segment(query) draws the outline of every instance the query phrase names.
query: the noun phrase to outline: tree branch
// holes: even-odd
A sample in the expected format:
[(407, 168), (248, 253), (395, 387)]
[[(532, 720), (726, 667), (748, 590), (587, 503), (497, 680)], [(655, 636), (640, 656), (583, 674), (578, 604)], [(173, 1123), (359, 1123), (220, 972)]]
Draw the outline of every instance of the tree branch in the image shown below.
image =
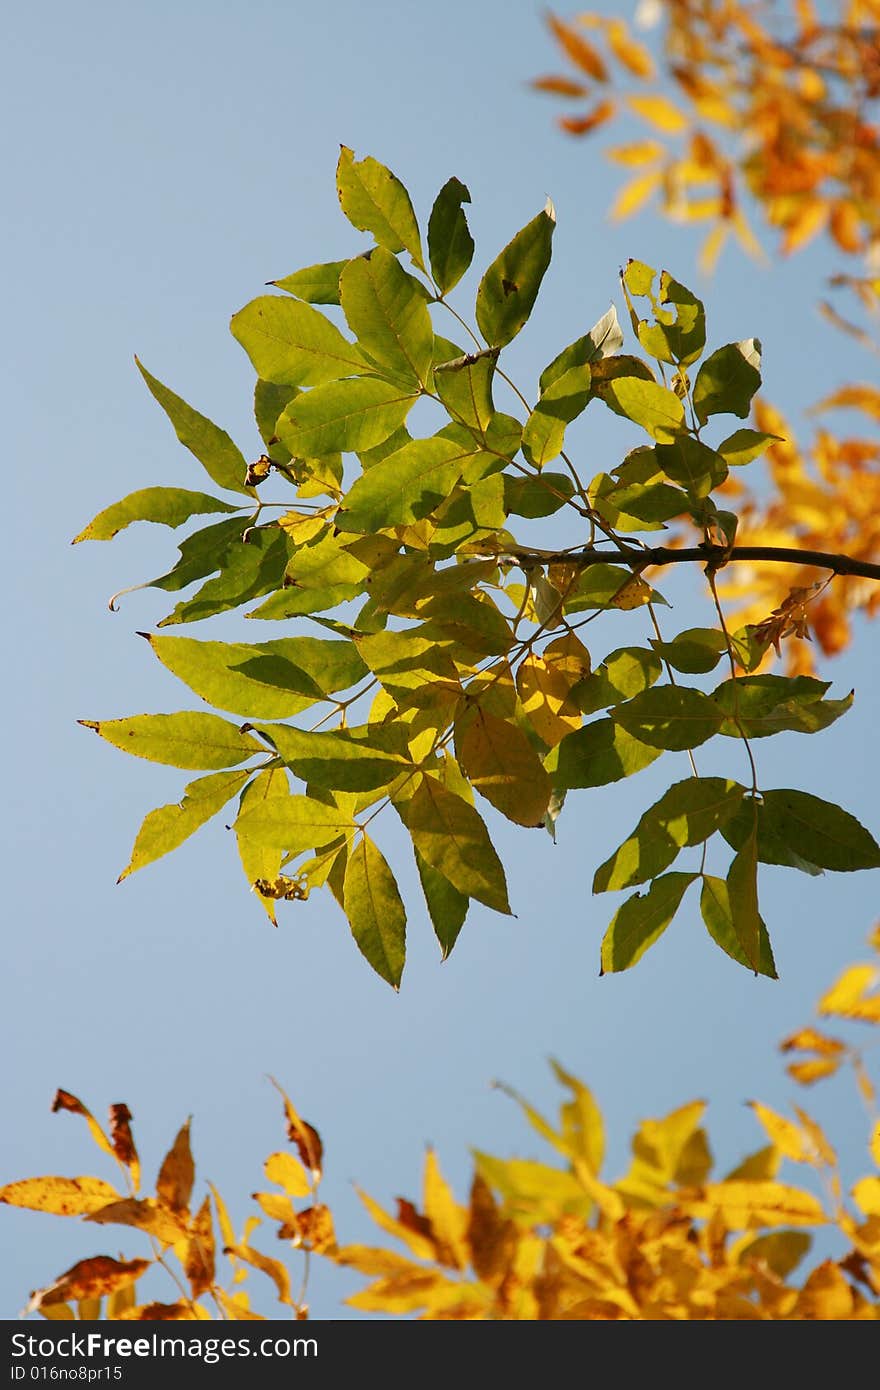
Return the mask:
[(880, 564), (857, 560), (849, 556), (804, 549), (768, 546), (735, 546), (729, 549), (714, 544), (687, 548), (655, 547), (635, 548), (624, 552), (589, 546), (573, 551), (544, 551), (521, 548), (505, 552), (518, 561), (536, 564), (552, 562), (578, 565), (585, 567), (598, 563), (626, 564), (636, 570), (679, 563), (700, 562), (721, 568), (728, 563), (757, 561), (812, 566), (832, 571), (836, 575), (856, 576), (880, 580)]

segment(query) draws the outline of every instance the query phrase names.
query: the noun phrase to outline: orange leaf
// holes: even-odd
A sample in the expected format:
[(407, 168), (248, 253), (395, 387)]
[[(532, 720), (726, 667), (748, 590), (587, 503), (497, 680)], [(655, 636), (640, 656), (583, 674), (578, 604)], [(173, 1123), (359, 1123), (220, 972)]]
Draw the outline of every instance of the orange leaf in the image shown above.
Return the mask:
[(249, 1245), (241, 1244), (229, 1248), (224, 1253), (232, 1255), (264, 1273), (273, 1281), (277, 1289), (279, 1302), (295, 1307), (292, 1296), (289, 1271), (280, 1261), (266, 1256)]
[(829, 205), (822, 199), (809, 199), (804, 201), (795, 216), (786, 223), (784, 236), (781, 247), (781, 254), (787, 255), (800, 248), (814, 238), (828, 221)]
[(791, 1063), (786, 1069), (789, 1076), (798, 1083), (804, 1085), (810, 1085), (821, 1079), (834, 1075), (838, 1068), (839, 1062), (832, 1059), (817, 1058), (807, 1061)]
[(606, 99), (596, 104), (591, 111), (580, 117), (557, 117), (557, 123), (562, 130), (573, 135), (582, 135), (590, 132), (608, 121), (615, 114), (616, 108), (614, 101)]
[(62, 1089), (58, 1089), (53, 1100), (51, 1109), (53, 1113), (63, 1110), (80, 1115), (86, 1119), (90, 1132), (94, 1140), (102, 1150), (110, 1156), (114, 1157), (114, 1150), (103, 1130), (91, 1113), (77, 1097)]
[(568, 25), (549, 12), (547, 16), (547, 23), (565, 54), (574, 65), (598, 82), (606, 82), (608, 78), (607, 66), (595, 47)]
[(567, 97), (577, 97), (586, 95), (588, 88), (578, 81), (562, 77), (546, 76), (532, 80), (531, 86), (537, 90)]
[(99, 1210), (119, 1197), (119, 1193), (108, 1183), (100, 1179), (89, 1177), (71, 1178), (48, 1176), (27, 1179), (12, 1183), (0, 1188), (0, 1203), (61, 1216), (86, 1216)]
[(294, 1214), (293, 1221), (285, 1224), (278, 1233), (280, 1239), (290, 1239), (295, 1246), (314, 1251), (319, 1254), (332, 1255), (336, 1247), (335, 1230), (331, 1212), (326, 1205), (318, 1204)]
[(130, 1110), (124, 1103), (110, 1105), (109, 1111), (111, 1140), (113, 1152), (119, 1162), (130, 1170), (133, 1187), (136, 1193), (140, 1184), (140, 1168), (137, 1151), (134, 1142), (130, 1124), (132, 1117)]
[(287, 1125), (288, 1137), (296, 1146), (302, 1160), (306, 1167), (311, 1169), (315, 1182), (319, 1182), (322, 1174), (323, 1145), (318, 1131), (301, 1118), (287, 1095), (274, 1078), (269, 1078), (283, 1099)]
[(45, 1305), (64, 1303), (69, 1300), (99, 1299), (120, 1289), (132, 1285), (151, 1265), (152, 1261), (145, 1259), (122, 1262), (107, 1256), (96, 1256), (76, 1263), (49, 1286), (33, 1293), (27, 1311), (39, 1311)]
[(831, 211), (830, 224), (831, 233), (838, 246), (847, 253), (856, 253), (862, 249), (861, 221), (852, 202), (842, 201), (834, 204)]
[(163, 1161), (157, 1180), (157, 1197), (174, 1212), (184, 1212), (188, 1210), (195, 1174), (195, 1170), (190, 1145), (190, 1123), (188, 1119), (179, 1131), (171, 1148)]

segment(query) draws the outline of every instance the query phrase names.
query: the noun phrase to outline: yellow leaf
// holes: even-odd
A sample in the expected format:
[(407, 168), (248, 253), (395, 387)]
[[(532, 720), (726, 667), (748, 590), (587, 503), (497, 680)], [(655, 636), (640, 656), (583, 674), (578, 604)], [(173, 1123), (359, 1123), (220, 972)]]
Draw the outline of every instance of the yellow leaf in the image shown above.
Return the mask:
[[(526, 657), (517, 670), (517, 687), (524, 710), (539, 737), (550, 747), (556, 746), (566, 734), (581, 727), (582, 715), (569, 701), (572, 688), (579, 676), (573, 679), (566, 662), (548, 661), (546, 650), (543, 657), (533, 654)], [(584, 674), (589, 675), (589, 656)]]
[(248, 1296), (243, 1292), (233, 1295), (228, 1294), (219, 1287), (214, 1293), (229, 1320), (265, 1320), (262, 1315), (250, 1311)]
[(637, 167), (654, 162), (663, 156), (665, 148), (660, 142), (653, 140), (626, 143), (612, 148), (607, 151), (607, 158), (613, 162), (628, 167)]
[(133, 1284), (150, 1267), (152, 1260), (138, 1259), (128, 1262), (119, 1261), (107, 1256), (96, 1256), (76, 1263), (50, 1285), (32, 1294), (27, 1311), (38, 1311), (45, 1305), (64, 1303), (68, 1300), (97, 1300), (122, 1288)]
[(49, 1320), (75, 1320), (75, 1315), (72, 1308), (68, 1304), (51, 1304), (46, 1307), (40, 1309), (41, 1316)]
[(829, 213), (829, 204), (823, 200), (813, 198), (804, 201), (796, 214), (786, 225), (781, 249), (782, 255), (787, 255), (803, 246), (817, 235), (827, 222)]
[(789, 1076), (798, 1083), (804, 1085), (810, 1085), (821, 1079), (834, 1075), (840, 1063), (836, 1060), (823, 1058), (817, 1058), (805, 1061), (792, 1063), (785, 1069)]
[(86, 1219), (101, 1224), (121, 1224), (145, 1231), (167, 1245), (173, 1245), (186, 1238), (188, 1231), (188, 1212), (177, 1213), (151, 1199), (126, 1198), (102, 1205), (98, 1210), (90, 1213)]
[(729, 233), (729, 226), (724, 222), (719, 222), (707, 235), (700, 249), (698, 261), (700, 271), (709, 276), (714, 270)]
[(729, 1181), (718, 1184), (709, 1184), (703, 1190), (702, 1197), (690, 1205), (695, 1214), (708, 1217), (715, 1210), (729, 1231), (752, 1229), (764, 1226), (805, 1225), (824, 1225), (828, 1220), (818, 1199), (810, 1193), (784, 1184), (760, 1181), (752, 1182)]
[(366, 1193), (359, 1188), (355, 1187), (356, 1192), (373, 1220), (380, 1228), (403, 1242), (417, 1258), (432, 1262), (436, 1256), (435, 1246), (428, 1237), (402, 1222), (391, 1217)]
[(846, 970), (831, 989), (821, 998), (817, 1007), (819, 1013), (825, 1015), (830, 1014), (868, 1022), (880, 1022), (880, 995), (869, 996), (868, 992), (876, 983), (880, 974), (874, 965), (853, 965)]
[(189, 1302), (179, 1301), (171, 1305), (157, 1302), (134, 1306), (123, 1311), (119, 1316), (121, 1320), (164, 1321), (181, 1321), (210, 1320), (210, 1314), (199, 1305)]
[(294, 1213), (293, 1221), (285, 1223), (278, 1233), (280, 1238), (290, 1240), (295, 1247), (299, 1247), (329, 1256), (336, 1250), (335, 1232), (331, 1212), (326, 1205), (319, 1203), (298, 1213)]
[(113, 1146), (101, 1127), (84, 1104), (77, 1097), (62, 1089), (57, 1089), (51, 1108), (53, 1113), (63, 1110), (80, 1115), (86, 1120), (90, 1132), (97, 1145), (111, 1157), (115, 1157)]
[(431, 1224), (433, 1235), (438, 1245), (438, 1258), (440, 1262), (461, 1270), (467, 1267), (469, 1257), (466, 1242), (466, 1212), (457, 1203), (451, 1190), (442, 1175), (433, 1149), (429, 1148), (426, 1153), (423, 1183), (423, 1203), (425, 1214)]
[(234, 1230), (225, 1203), (220, 1194), (212, 1183), (208, 1183), (214, 1199), (221, 1236), (225, 1246), (232, 1246), (235, 1242)]
[(157, 1197), (174, 1212), (184, 1212), (188, 1210), (195, 1174), (189, 1138), (190, 1121), (188, 1120), (180, 1129), (171, 1148), (162, 1163), (156, 1185)]
[(733, 1180), (747, 1181), (766, 1180), (774, 1178), (778, 1172), (781, 1161), (781, 1156), (775, 1146), (771, 1145), (763, 1148), (748, 1156), (725, 1176), (726, 1183)]
[(89, 1177), (71, 1178), (48, 1176), (27, 1179), (12, 1183), (0, 1188), (0, 1203), (61, 1216), (85, 1216), (95, 1212), (118, 1199), (120, 1195), (110, 1184), (100, 1179)]
[(880, 1167), (880, 1119), (874, 1125), (870, 1141), (870, 1150), (873, 1160), (878, 1167)]
[(212, 1287), (215, 1275), (215, 1244), (210, 1203), (210, 1198), (206, 1196), (193, 1221), (192, 1230), (183, 1258), (184, 1269), (191, 1286), (193, 1298), (197, 1298)]
[(850, 1285), (837, 1265), (830, 1260), (826, 1260), (811, 1273), (800, 1292), (795, 1309), (795, 1316), (804, 1319), (827, 1320), (845, 1320), (851, 1318), (853, 1310), (853, 1295)]
[(296, 1198), (309, 1196), (312, 1190), (312, 1184), (301, 1162), (291, 1154), (281, 1151), (269, 1155), (264, 1164), (264, 1172), (269, 1181), (282, 1187), (288, 1196)]
[(290, 1275), (286, 1267), (278, 1260), (266, 1256), (245, 1242), (232, 1247), (226, 1252), (266, 1274), (275, 1283), (279, 1302), (295, 1307), (291, 1291)]
[(836, 1167), (837, 1161), (836, 1153), (828, 1141), (821, 1127), (800, 1107), (794, 1106), (795, 1111), (820, 1161), (830, 1167)]
[(625, 20), (619, 18), (607, 20), (604, 27), (607, 41), (613, 53), (627, 70), (639, 78), (650, 79), (655, 75), (655, 65), (648, 50), (631, 36)]
[(368, 1288), (350, 1297), (346, 1301), (350, 1306), (366, 1311), (393, 1313), (406, 1313), (424, 1308), (441, 1309), (457, 1303), (464, 1291), (460, 1283), (450, 1281), (438, 1272), (430, 1270), (415, 1270), (410, 1273), (403, 1273), (380, 1279)]
[(278, 518), (277, 525), (298, 545), (303, 545), (320, 533), (327, 524), (323, 514), (303, 513), (294, 510), (284, 514)]
[(650, 171), (636, 177), (620, 189), (610, 210), (609, 217), (614, 221), (622, 220), (639, 210), (661, 183), (662, 175), (657, 171)]
[(393, 1251), (360, 1245), (351, 1245), (338, 1248), (332, 1257), (335, 1263), (356, 1269), (367, 1276), (398, 1274), (416, 1271), (423, 1272), (423, 1267), (414, 1264), (405, 1257)]
[(268, 1193), (256, 1192), (252, 1195), (266, 1215), (271, 1219), (283, 1223), (293, 1224), (296, 1220), (296, 1212), (288, 1196), (277, 1193)]
[(813, 1028), (809, 1027), (800, 1030), (784, 1039), (779, 1045), (780, 1051), (785, 1052), (794, 1050), (811, 1051), (824, 1056), (839, 1056), (846, 1051), (845, 1044)]
[(549, 804), (552, 789), (549, 777), (536, 751), (518, 726), (478, 707), (467, 712), (456, 723), (456, 749), (459, 763), (477, 791), (508, 818), (518, 824), (532, 827), (541, 825)]
[(852, 1189), (853, 1198), (866, 1215), (880, 1217), (880, 1178), (871, 1176), (859, 1180)]
[(632, 574), (614, 594), (610, 599), (611, 606), (622, 611), (630, 611), (645, 604), (650, 600), (651, 588), (638, 574)]
[(779, 1150), (782, 1156), (796, 1162), (813, 1162), (816, 1155), (816, 1149), (808, 1134), (801, 1127), (758, 1102), (748, 1102), (751, 1108), (772, 1142)]
[(561, 1127), (565, 1150), (573, 1160), (581, 1158), (594, 1176), (601, 1170), (605, 1149), (605, 1134), (602, 1114), (590, 1090), (552, 1058), (551, 1066), (558, 1081), (572, 1092), (572, 1100), (562, 1104), (560, 1108)]
[(687, 119), (676, 105), (666, 97), (659, 95), (633, 95), (626, 98), (630, 108), (656, 128), (666, 133), (677, 134), (686, 129), (688, 124)]

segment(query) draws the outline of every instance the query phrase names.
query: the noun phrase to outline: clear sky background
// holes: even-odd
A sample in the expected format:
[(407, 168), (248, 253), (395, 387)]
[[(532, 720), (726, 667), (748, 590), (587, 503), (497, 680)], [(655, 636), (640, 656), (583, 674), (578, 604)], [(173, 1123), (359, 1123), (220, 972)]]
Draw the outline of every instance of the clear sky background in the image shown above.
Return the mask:
[[(557, 841), (492, 820), (508, 869), (515, 920), (474, 907), (452, 958), (442, 965), (410, 871), (401, 876), (411, 911), (408, 963), (398, 997), (361, 960), (335, 902), (320, 892), (305, 906), (283, 904), (277, 933), (248, 893), (222, 817), (172, 856), (115, 887), (143, 814), (178, 797), (189, 776), (122, 756), (74, 722), (198, 705), (134, 634), (169, 612), (173, 597), (146, 589), (107, 613), (108, 594), (167, 569), (182, 534), (141, 525), (109, 545), (68, 545), (93, 514), (134, 489), (160, 483), (211, 488), (146, 391), (132, 361), (135, 351), (152, 372), (230, 432), (250, 458), (261, 452), (250, 409), (253, 370), (227, 330), (228, 317), (272, 279), (364, 246), (338, 209), (333, 177), (340, 141), (386, 162), (407, 184), (424, 227), (434, 194), (452, 173), (469, 184), (476, 262), (456, 301), (468, 312), (480, 272), (551, 194), (559, 213), (553, 264), (533, 320), (510, 351), (511, 370), (529, 392), (542, 366), (617, 300), (617, 268), (631, 255), (665, 267), (706, 297), (710, 346), (753, 335), (763, 339), (766, 395), (790, 413), (865, 370), (862, 360), (818, 319), (813, 304), (820, 251), (767, 270), (729, 251), (711, 283), (693, 270), (697, 237), (645, 215), (616, 227), (605, 216), (617, 180), (591, 143), (570, 141), (552, 127), (554, 104), (527, 89), (528, 78), (559, 66), (536, 5), (518, 0), (445, 0), (445, 4), (291, 0), (32, 3), (7, 16), (0, 79), (6, 147), (4, 449), (9, 503), (2, 535), (7, 585), (3, 695), (5, 944), (0, 978), (1, 1182), (42, 1173), (110, 1175), (77, 1118), (48, 1112), (57, 1085), (77, 1093), (100, 1116), (117, 1100), (129, 1103), (149, 1184), (180, 1123), (191, 1113), (198, 1175), (218, 1184), (241, 1227), (266, 1154), (284, 1145), (280, 1108), (265, 1075), (275, 1074), (326, 1141), (325, 1198), (344, 1241), (373, 1239), (351, 1180), (388, 1205), (396, 1193), (418, 1197), (424, 1144), (432, 1142), (460, 1196), (466, 1195), (472, 1146), (506, 1155), (545, 1156), (512, 1103), (489, 1086), (500, 1077), (551, 1113), (558, 1097), (546, 1060), (552, 1054), (591, 1085), (608, 1119), (610, 1177), (624, 1169), (635, 1122), (701, 1096), (711, 1100), (709, 1125), (722, 1172), (763, 1141), (743, 1102), (755, 1096), (784, 1109), (793, 1097), (774, 1044), (810, 1018), (815, 998), (843, 965), (860, 956), (876, 911), (876, 877), (762, 870), (762, 903), (782, 980), (757, 980), (720, 954), (698, 921), (697, 898), (634, 972), (599, 979), (598, 944), (617, 899), (590, 899), (589, 876), (669, 781), (687, 773), (684, 755), (669, 755), (630, 783), (570, 796)], [(854, 711), (817, 738), (785, 735), (758, 745), (763, 784), (801, 787), (843, 804), (877, 832), (876, 631), (861, 625), (852, 648), (829, 671), (837, 696), (856, 686)], [(90, 1253), (140, 1253), (136, 1234), (5, 1209), (0, 1214), (0, 1317), (16, 1318), (31, 1291)], [(865, 1127), (848, 1081), (815, 1092), (807, 1104), (838, 1140), (851, 1179), (865, 1170)], [(642, 440), (595, 404), (569, 436), (581, 472), (590, 477)], [(362, 1281), (318, 1264), (308, 1295), (318, 1318), (353, 1317), (339, 1302)], [(712, 619), (690, 575), (660, 585), (675, 605), (667, 632)], [(632, 621), (587, 629), (597, 655), (649, 634)], [(742, 749), (730, 740), (701, 758), (701, 770), (744, 776)], [(186, 635), (238, 638), (240, 623), (218, 619)], [(253, 1274), (255, 1306), (274, 1316), (271, 1288)], [(249, 641), (281, 635), (277, 627), (246, 625)], [(267, 1226), (262, 1248), (283, 1254)]]

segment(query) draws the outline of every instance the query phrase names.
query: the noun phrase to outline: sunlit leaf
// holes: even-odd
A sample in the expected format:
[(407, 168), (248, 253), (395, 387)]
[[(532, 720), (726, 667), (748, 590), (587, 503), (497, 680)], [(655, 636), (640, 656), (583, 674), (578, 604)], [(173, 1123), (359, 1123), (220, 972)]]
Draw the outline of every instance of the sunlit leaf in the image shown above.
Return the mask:
[(228, 434), (194, 409), (149, 373), (136, 358), (136, 364), (151, 393), (166, 413), (180, 441), (198, 460), (215, 483), (222, 487), (251, 496), (252, 492), (245, 487), (246, 461)]
[(356, 161), (352, 150), (342, 145), (337, 168), (337, 189), (341, 207), (347, 218), (357, 229), (371, 233), (379, 244), (394, 253), (406, 249), (417, 268), (424, 270), (419, 232), (409, 195), (403, 185), (389, 169), (371, 157)]
[(359, 949), (376, 972), (395, 988), (399, 988), (405, 957), (405, 938), (406, 914), (395, 879), (383, 855), (370, 837), (364, 834), (349, 854), (345, 873), (344, 890), (345, 911)]
[(247, 733), (241, 733), (238, 727), (213, 714), (192, 712), (166, 715), (143, 715), (108, 721), (79, 720), (80, 724), (93, 730), (114, 746), (130, 754), (155, 762), (186, 769), (223, 769), (245, 761), (262, 750), (261, 745)]
[(147, 521), (176, 528), (194, 515), (236, 511), (235, 506), (203, 493), (168, 487), (154, 487), (135, 492), (100, 513), (74, 538), (73, 543), (89, 540), (108, 540), (136, 521)]
[(550, 263), (552, 237), (555, 226), (555, 213), (550, 203), (519, 232), (485, 272), (478, 289), (476, 307), (476, 319), (481, 332), (490, 346), (504, 346), (512, 340), (527, 321), (535, 302), (544, 275)]

